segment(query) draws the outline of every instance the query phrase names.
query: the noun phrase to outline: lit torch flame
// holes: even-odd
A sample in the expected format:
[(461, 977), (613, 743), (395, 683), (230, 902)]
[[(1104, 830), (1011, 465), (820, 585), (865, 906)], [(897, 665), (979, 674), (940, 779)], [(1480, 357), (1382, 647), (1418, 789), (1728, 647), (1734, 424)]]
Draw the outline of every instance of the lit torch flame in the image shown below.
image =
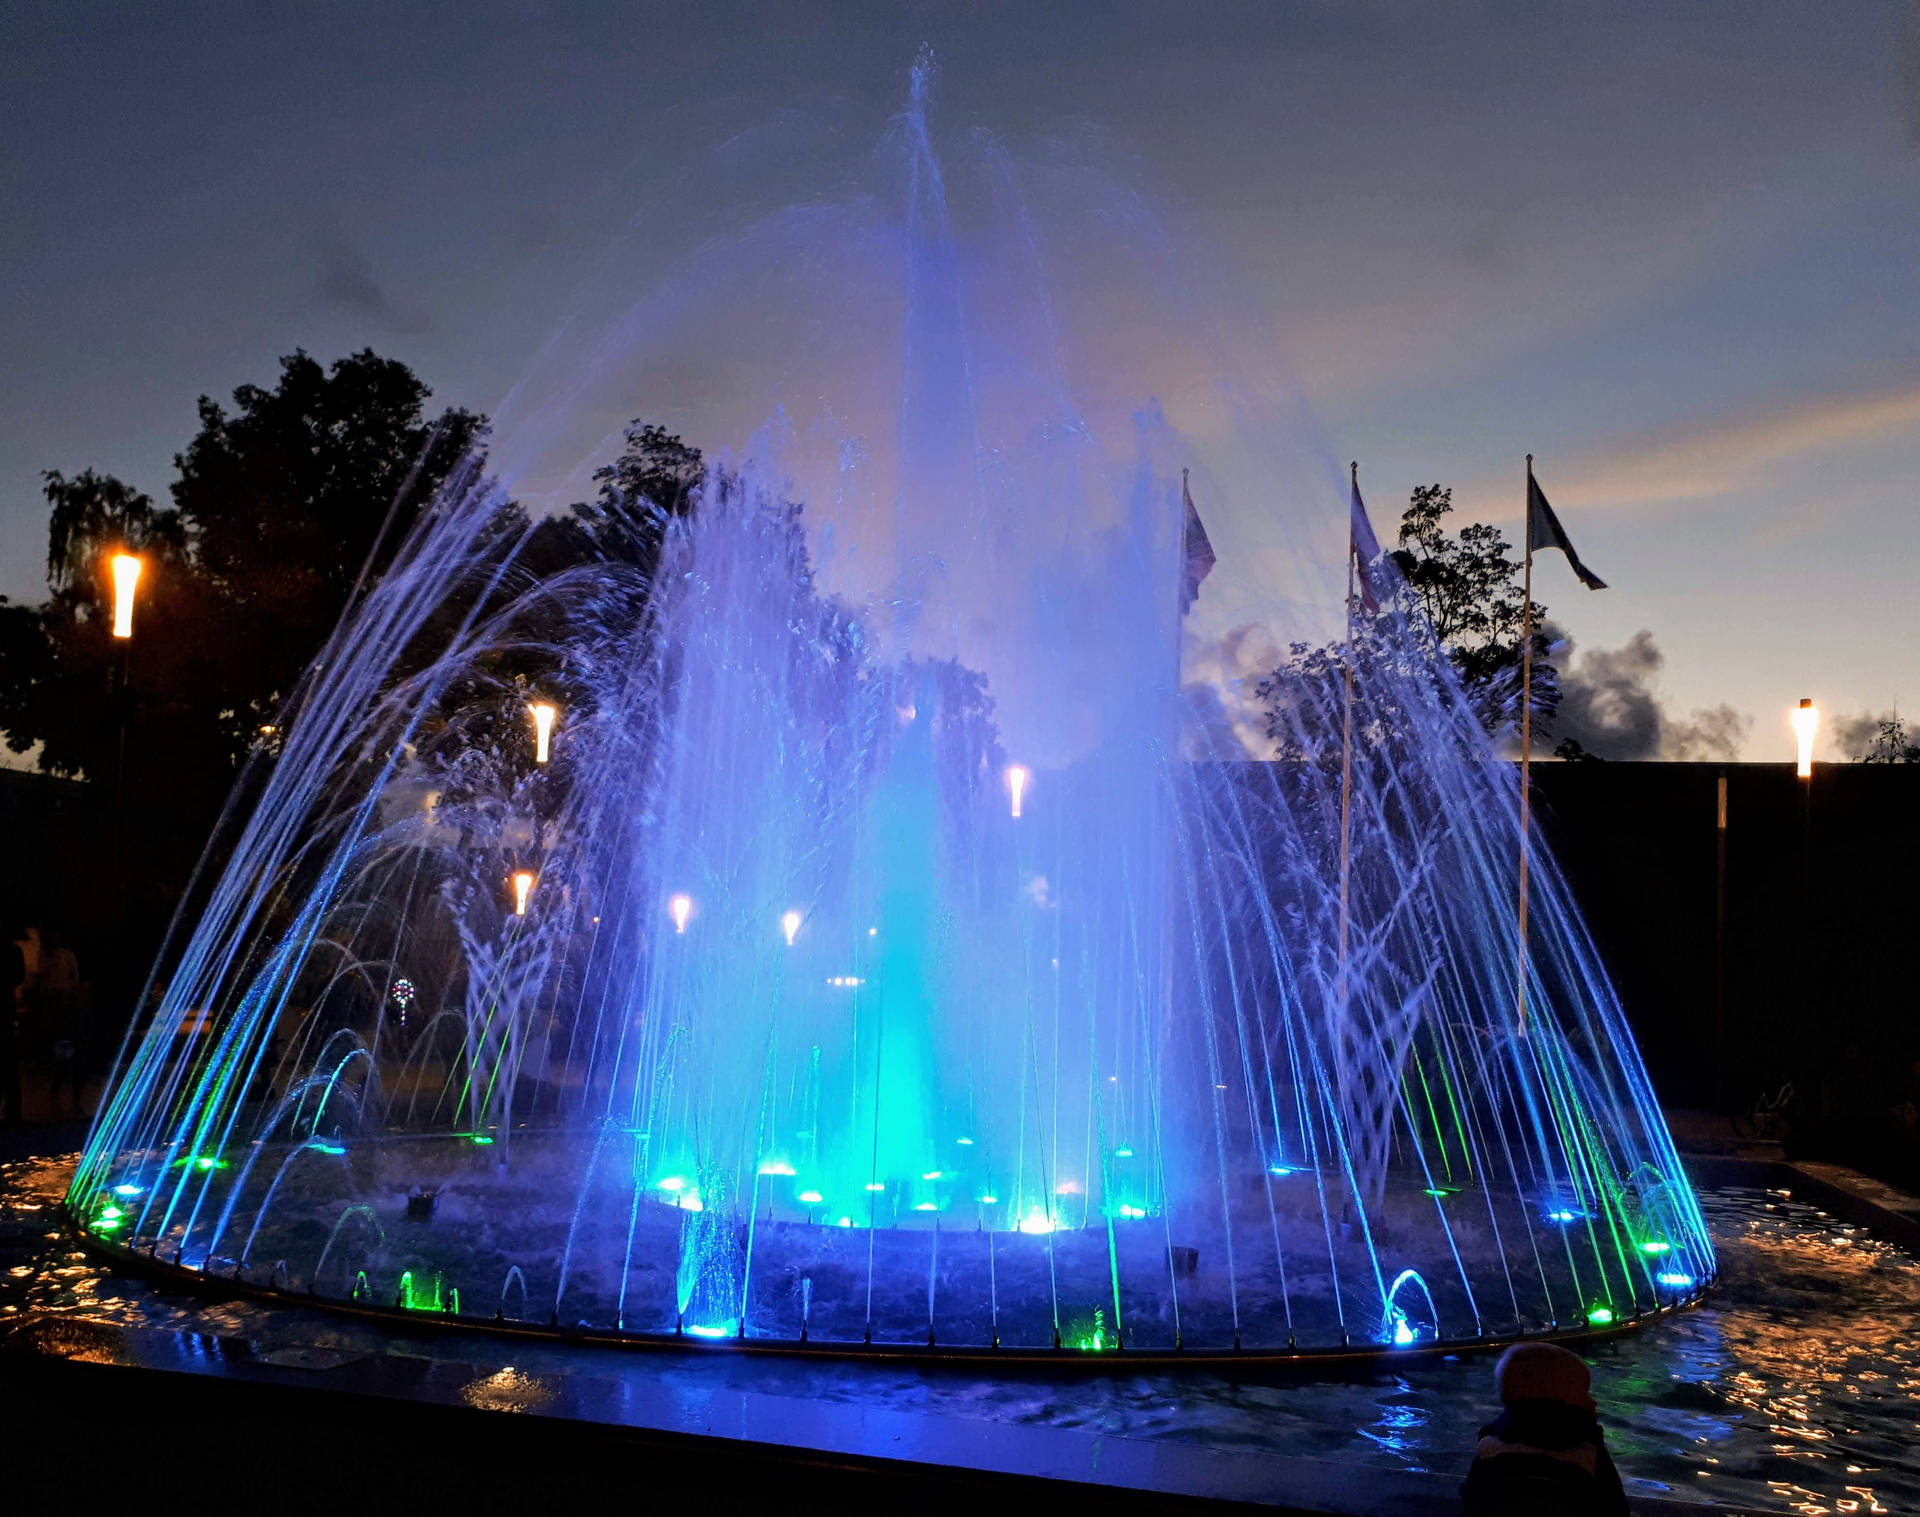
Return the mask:
[(1804, 779), (1810, 778), (1812, 773), (1813, 747), (1819, 723), (1819, 712), (1810, 698), (1803, 698), (1792, 714), (1792, 722), (1797, 738), (1797, 776)]
[(693, 902), (690, 896), (683, 894), (677, 894), (670, 899), (669, 906), (670, 914), (675, 924), (677, 933), (684, 934), (693, 910)]
[(132, 635), (132, 624), (134, 593), (142, 571), (142, 560), (135, 555), (120, 553), (112, 557), (111, 568), (114, 585), (114, 616), (112, 636), (118, 639), (129, 639)]
[(513, 875), (513, 882), (515, 894), (515, 916), (525, 916), (528, 898), (535, 879), (534, 873), (520, 870)]
[(1029, 779), (1029, 771), (1023, 766), (1015, 765), (1008, 768), (1006, 776), (1011, 795), (1011, 816), (1018, 820), (1022, 815), (1023, 795)]
[(543, 765), (549, 761), (551, 738), (557, 715), (557, 708), (549, 702), (537, 702), (529, 705), (529, 710), (534, 722), (536, 739), (536, 762)]

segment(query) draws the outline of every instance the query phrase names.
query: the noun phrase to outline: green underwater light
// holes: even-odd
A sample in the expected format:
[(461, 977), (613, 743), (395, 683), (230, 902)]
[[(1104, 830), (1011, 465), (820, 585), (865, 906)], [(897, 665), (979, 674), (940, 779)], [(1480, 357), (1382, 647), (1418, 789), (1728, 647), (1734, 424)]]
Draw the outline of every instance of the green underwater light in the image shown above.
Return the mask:
[(1640, 1247), (1643, 1252), (1652, 1255), (1661, 1255), (1670, 1251), (1672, 1246), (1669, 1242), (1662, 1240), (1649, 1240), (1641, 1243)]
[(1610, 1325), (1614, 1320), (1614, 1314), (1610, 1307), (1602, 1305), (1591, 1308), (1587, 1314), (1587, 1320), (1590, 1325), (1597, 1326), (1603, 1326)]

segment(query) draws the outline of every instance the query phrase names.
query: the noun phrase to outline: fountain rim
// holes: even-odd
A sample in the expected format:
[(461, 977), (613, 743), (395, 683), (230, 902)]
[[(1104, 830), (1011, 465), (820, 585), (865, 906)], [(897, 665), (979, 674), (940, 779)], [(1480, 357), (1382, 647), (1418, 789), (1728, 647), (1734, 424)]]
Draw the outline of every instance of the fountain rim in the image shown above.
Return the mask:
[(408, 1331), (452, 1332), (584, 1347), (700, 1355), (738, 1355), (864, 1362), (987, 1365), (1108, 1372), (1120, 1364), (1217, 1369), (1228, 1367), (1328, 1369), (1458, 1354), (1486, 1354), (1523, 1342), (1594, 1343), (1610, 1341), (1702, 1304), (1719, 1281), (1715, 1270), (1684, 1295), (1598, 1326), (1591, 1324), (1421, 1341), (1410, 1345), (1352, 1343), (1338, 1347), (1131, 1348), (1118, 1343), (1113, 1349), (992, 1345), (792, 1339), (735, 1335), (719, 1338), (608, 1327), (575, 1326), (450, 1311), (431, 1311), (289, 1290), (245, 1278), (246, 1265), (237, 1262), (231, 1275), (160, 1258), (156, 1239), (147, 1252), (100, 1237), (64, 1202), (60, 1216), (79, 1245), (97, 1256), (199, 1293), (308, 1307)]

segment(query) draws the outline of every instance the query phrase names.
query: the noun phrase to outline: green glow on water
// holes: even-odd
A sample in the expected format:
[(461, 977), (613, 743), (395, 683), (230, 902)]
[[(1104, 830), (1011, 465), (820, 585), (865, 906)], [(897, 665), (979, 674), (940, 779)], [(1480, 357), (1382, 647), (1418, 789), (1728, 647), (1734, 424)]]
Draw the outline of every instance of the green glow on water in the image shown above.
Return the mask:
[(95, 1230), (101, 1232), (110, 1232), (118, 1229), (122, 1224), (122, 1219), (118, 1217), (108, 1218), (104, 1214), (96, 1220), (94, 1226)]
[(488, 1146), (494, 1144), (495, 1140), (492, 1136), (481, 1133), (466, 1134), (471, 1143), (477, 1146)]
[(1614, 1320), (1614, 1314), (1610, 1307), (1604, 1306), (1596, 1306), (1587, 1313), (1587, 1320), (1590, 1325), (1603, 1326), (1611, 1324)]
[(1643, 1252), (1652, 1255), (1660, 1255), (1669, 1252), (1672, 1244), (1663, 1240), (1649, 1240), (1641, 1243), (1640, 1247)]

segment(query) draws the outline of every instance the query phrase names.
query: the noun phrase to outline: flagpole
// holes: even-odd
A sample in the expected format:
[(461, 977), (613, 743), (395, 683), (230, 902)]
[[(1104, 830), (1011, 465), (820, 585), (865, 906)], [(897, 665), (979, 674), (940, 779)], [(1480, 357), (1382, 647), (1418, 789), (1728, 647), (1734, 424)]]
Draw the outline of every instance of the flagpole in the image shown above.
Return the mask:
[[(1350, 509), (1349, 550), (1347, 556), (1346, 645), (1344, 660), (1343, 748), (1340, 822), (1341, 826), (1339, 898), (1337, 1003), (1343, 1019), (1348, 1003), (1349, 920), (1351, 843), (1351, 811), (1353, 742), (1354, 638), (1355, 562), (1357, 551)], [(1357, 495), (1357, 460), (1351, 463), (1351, 488)]]
[(1525, 544), (1523, 579), (1523, 671), (1521, 695), (1521, 730), (1517, 928), (1517, 1016), (1520, 1035), (1526, 1035), (1527, 1019), (1530, 802), (1532, 620), (1531, 577), (1533, 549), (1532, 526), (1532, 454), (1526, 455)]

